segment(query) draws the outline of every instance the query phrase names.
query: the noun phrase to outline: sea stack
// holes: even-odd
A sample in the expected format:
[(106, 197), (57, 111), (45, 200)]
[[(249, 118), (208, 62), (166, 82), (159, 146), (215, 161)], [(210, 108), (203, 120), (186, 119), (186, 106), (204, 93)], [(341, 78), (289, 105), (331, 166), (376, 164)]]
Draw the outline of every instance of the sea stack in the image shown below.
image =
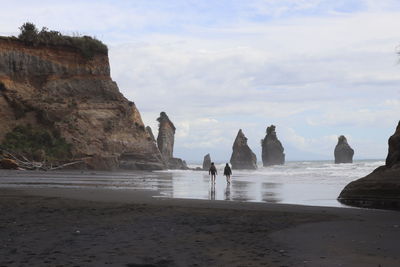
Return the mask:
[(174, 137), (176, 129), (174, 125), (169, 119), (165, 112), (160, 112), (160, 116), (157, 120), (159, 123), (159, 130), (157, 140), (157, 144), (162, 156), (163, 160), (167, 163), (171, 157), (172, 159), (173, 155)]
[(284, 164), (285, 162), (285, 158), (284, 149), (281, 143), (278, 139), (275, 131), (276, 127), (272, 125), (266, 128), (266, 135), (264, 139), (263, 138), (261, 142), (262, 144), (262, 156), (263, 166), (280, 165)]
[(363, 207), (381, 208), (400, 209), (400, 121), (395, 132), (389, 139), (388, 143), (389, 147), (385, 165), (377, 168), (370, 174), (363, 178), (357, 180), (350, 183), (343, 189), (338, 198), (339, 201), (345, 204)]
[(159, 128), (157, 140), (157, 145), (163, 159), (165, 163), (169, 169), (188, 169), (186, 162), (179, 158), (174, 158), (173, 155), (174, 141), (174, 137), (176, 129), (174, 125), (169, 118), (165, 112), (160, 112), (160, 116), (157, 120), (159, 123)]
[(211, 165), (211, 159), (210, 154), (208, 154), (204, 156), (203, 163), (203, 167), (202, 165), (203, 170), (204, 170), (208, 171)]
[(335, 161), (336, 164), (343, 163), (352, 163), (353, 161), (354, 150), (349, 145), (345, 136), (342, 135), (338, 137), (338, 142), (336, 146), (334, 151)]
[(234, 142), (233, 147), (233, 151), (231, 157), (230, 162), (232, 166), (232, 169), (257, 169), (257, 161), (256, 156), (252, 151), (247, 144), (247, 139), (243, 133), (241, 129), (240, 129)]

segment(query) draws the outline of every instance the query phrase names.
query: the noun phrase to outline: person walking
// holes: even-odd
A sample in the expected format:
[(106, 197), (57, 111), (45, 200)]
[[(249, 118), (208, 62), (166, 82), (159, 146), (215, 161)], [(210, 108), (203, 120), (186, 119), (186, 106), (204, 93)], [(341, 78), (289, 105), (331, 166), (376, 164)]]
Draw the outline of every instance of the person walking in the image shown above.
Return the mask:
[(217, 170), (214, 164), (214, 162), (212, 162), (209, 170), (209, 175), (211, 175), (211, 179), (212, 183), (215, 183), (215, 179), (217, 174)]
[(228, 163), (226, 163), (226, 165), (224, 169), (224, 175), (226, 176), (227, 184), (230, 184), (231, 180), (232, 171)]

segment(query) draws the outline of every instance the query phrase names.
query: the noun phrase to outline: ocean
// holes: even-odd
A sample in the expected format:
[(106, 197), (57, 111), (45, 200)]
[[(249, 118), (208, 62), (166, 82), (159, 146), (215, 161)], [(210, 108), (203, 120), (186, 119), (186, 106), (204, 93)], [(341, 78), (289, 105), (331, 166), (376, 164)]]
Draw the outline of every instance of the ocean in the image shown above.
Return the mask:
[[(61, 171), (49, 172), (0, 170), (0, 187), (14, 188), (37, 187), (92, 188), (107, 188), (117, 190), (123, 189), (134, 190), (147, 190), (154, 191), (154, 197), (202, 199), (234, 201), (278, 203), (318, 206), (346, 207), (336, 200), (341, 190), (350, 182), (371, 173), (375, 168), (384, 164), (384, 160), (360, 160), (350, 164), (335, 164), (330, 161), (304, 161), (288, 162), (283, 166), (261, 167), (257, 170), (233, 170), (232, 181), (229, 186), (223, 174), (224, 164), (218, 165), (218, 174), (215, 186), (211, 185), (208, 172), (202, 171), (170, 170), (149, 172), (137, 171), (102, 172), (96, 171)], [(196, 164), (189, 167), (198, 167)]]

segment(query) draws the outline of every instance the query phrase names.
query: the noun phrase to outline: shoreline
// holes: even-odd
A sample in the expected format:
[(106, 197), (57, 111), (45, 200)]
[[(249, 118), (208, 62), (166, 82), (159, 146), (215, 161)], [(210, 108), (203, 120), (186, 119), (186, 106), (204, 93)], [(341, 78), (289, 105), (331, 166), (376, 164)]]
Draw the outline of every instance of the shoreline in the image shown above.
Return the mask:
[(127, 192), (123, 190), (50, 188), (10, 189), (1, 188), (0, 192), (1, 222), (0, 239), (6, 241), (0, 250), (0, 266), (18, 266), (22, 265), (45, 266), (217, 266), (379, 266), (400, 266), (398, 242), (400, 238), (400, 213), (395, 211), (293, 205), (226, 201), (154, 198), (146, 191)]

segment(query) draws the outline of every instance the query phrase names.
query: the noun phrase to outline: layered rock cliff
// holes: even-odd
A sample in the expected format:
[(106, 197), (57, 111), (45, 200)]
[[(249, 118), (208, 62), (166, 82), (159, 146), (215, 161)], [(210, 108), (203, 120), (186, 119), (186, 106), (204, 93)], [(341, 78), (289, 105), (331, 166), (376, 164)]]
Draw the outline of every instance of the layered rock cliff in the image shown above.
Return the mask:
[(343, 189), (338, 198), (339, 201), (346, 204), (363, 207), (385, 208), (396, 209), (400, 209), (400, 121), (395, 132), (389, 139), (388, 143), (389, 147), (385, 165), (377, 168), (370, 174), (363, 178), (357, 180), (350, 183)]
[(4, 140), (6, 134), (11, 131), (17, 126), (30, 124), (35, 128), (44, 129), (61, 136), (65, 141), (71, 145), (71, 157), (76, 158), (86, 157), (87, 165), (95, 169), (111, 169), (119, 167), (133, 169), (160, 169), (164, 168), (160, 153), (155, 143), (145, 128), (139, 112), (134, 103), (129, 101), (120, 93), (116, 83), (110, 78), (110, 68), (107, 53), (96, 53), (89, 59), (85, 57), (77, 50), (67, 46), (35, 45), (30, 45), (14, 38), (0, 37), (0, 115), (2, 119), (0, 123), (0, 143)]
[(338, 137), (338, 142), (335, 148), (334, 152), (335, 162), (336, 164), (343, 163), (352, 163), (353, 161), (354, 150), (349, 145), (345, 136), (342, 135)]
[(261, 141), (262, 145), (262, 156), (263, 166), (280, 165), (284, 164), (285, 160), (284, 148), (283, 147), (280, 141), (278, 140), (276, 132), (276, 128), (274, 125), (270, 125), (272, 126), (267, 127), (266, 134), (265, 138)]
[(240, 129), (235, 140), (232, 148), (233, 150), (231, 157), (230, 162), (232, 166), (232, 169), (257, 169), (257, 161), (256, 156), (250, 148), (247, 143), (247, 139), (243, 133), (241, 129)]

